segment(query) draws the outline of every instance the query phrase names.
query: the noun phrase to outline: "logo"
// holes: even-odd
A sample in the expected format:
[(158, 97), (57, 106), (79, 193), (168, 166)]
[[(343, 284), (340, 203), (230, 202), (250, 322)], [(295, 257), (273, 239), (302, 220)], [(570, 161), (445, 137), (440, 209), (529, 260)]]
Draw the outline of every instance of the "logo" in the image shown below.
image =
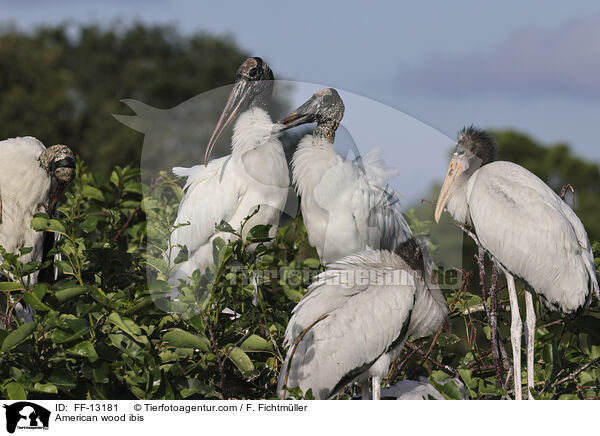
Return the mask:
[(16, 428), (23, 429), (48, 429), (50, 416), (51, 412), (43, 407), (31, 402), (22, 401), (7, 405), (2, 405), (6, 410), (6, 428), (9, 433), (14, 433)]

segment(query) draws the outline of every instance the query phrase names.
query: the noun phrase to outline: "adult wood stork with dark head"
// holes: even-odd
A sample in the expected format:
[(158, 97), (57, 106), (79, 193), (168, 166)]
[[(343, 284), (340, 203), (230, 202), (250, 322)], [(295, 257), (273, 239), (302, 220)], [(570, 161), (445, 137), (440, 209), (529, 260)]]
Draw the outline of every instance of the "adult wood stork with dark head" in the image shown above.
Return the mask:
[[(55, 145), (47, 148), (38, 140), (32, 137), (20, 137), (0, 141), (0, 244), (9, 252), (17, 254), (20, 248), (31, 247), (32, 251), (22, 256), (20, 260), (25, 263), (35, 260), (40, 261), (50, 248), (48, 244), (53, 242), (53, 238), (45, 238), (44, 233), (33, 230), (30, 225), (31, 220), (36, 213), (44, 212), (51, 216), (54, 214), (60, 195), (75, 176), (75, 163), (73, 151), (63, 145)], [(27, 277), (30, 284), (36, 283), (38, 278), (37, 272)], [(23, 316), (31, 321), (33, 313), (24, 309)], [(16, 315), (19, 316), (19, 310), (16, 306)]]
[(441, 189), (435, 212), (435, 218), (438, 223), (445, 206), (457, 221), (472, 223), (480, 243), (493, 257), (507, 278), (511, 311), (511, 338), (513, 353), (515, 399), (521, 399), (521, 345), (522, 323), (519, 312), (514, 276), (523, 280), (526, 285), (526, 327), (528, 399), (533, 399), (531, 391), (534, 382), (533, 353), (534, 349), (535, 315), (531, 292), (538, 293), (550, 309), (571, 313), (589, 305), (594, 291), (598, 297), (599, 292), (591, 246), (583, 225), (570, 207), (539, 178), (524, 168), (511, 162), (495, 161), (497, 147), (494, 138), (484, 131), (469, 126), (459, 132), (457, 144)]
[(335, 89), (327, 88), (316, 93), (305, 103), (280, 121), (283, 130), (307, 123), (317, 123), (313, 133), (304, 136), (298, 144), (292, 160), (293, 181), (301, 198), (301, 209), (310, 244), (315, 246), (323, 265), (368, 248), (393, 250), (413, 235), (400, 210), (398, 198), (395, 192), (387, 186), (387, 181), (396, 175), (397, 170), (384, 168), (377, 149), (373, 149), (363, 157), (353, 161), (340, 156), (334, 149), (335, 134), (344, 113), (344, 103)]
[[(174, 229), (171, 241), (173, 247), (180, 245), (188, 246), (189, 260), (177, 265), (172, 271), (168, 281), (175, 283), (190, 276), (194, 270), (213, 264), (212, 241), (216, 236), (227, 240), (232, 235), (215, 231), (215, 225), (224, 220), (239, 231), (241, 222), (260, 205), (260, 211), (250, 219), (244, 229), (244, 234), (257, 224), (271, 224), (269, 236), (274, 236), (288, 195), (289, 185), (289, 172), (281, 143), (272, 132), (274, 125), (266, 109), (271, 97), (274, 77), (270, 68), (260, 57), (247, 58), (238, 69), (234, 86), (206, 149), (204, 165), (197, 165), (191, 168), (173, 167), (174, 174), (187, 178), (184, 196), (180, 204), (175, 224), (190, 224)], [(234, 127), (231, 155), (209, 161), (211, 153), (219, 137), (228, 125), (237, 118)], [(173, 260), (179, 251), (175, 248), (173, 254)]]
[(447, 318), (447, 306), (439, 288), (432, 285), (430, 278), (433, 263), (418, 240), (412, 238), (397, 246), (396, 254), (385, 250), (367, 249), (332, 263), (309, 287), (306, 295), (293, 310), (293, 315), (286, 329), (285, 341), (288, 351), (280, 373), (278, 391), (284, 398), (283, 387), (299, 387), (305, 392), (311, 389), (315, 399), (326, 399), (335, 395), (344, 387), (356, 380), (363, 383), (363, 399), (368, 399), (368, 378), (372, 377), (373, 399), (379, 399), (381, 380), (387, 373), (392, 362), (400, 353), (407, 338), (417, 339), (435, 333)]

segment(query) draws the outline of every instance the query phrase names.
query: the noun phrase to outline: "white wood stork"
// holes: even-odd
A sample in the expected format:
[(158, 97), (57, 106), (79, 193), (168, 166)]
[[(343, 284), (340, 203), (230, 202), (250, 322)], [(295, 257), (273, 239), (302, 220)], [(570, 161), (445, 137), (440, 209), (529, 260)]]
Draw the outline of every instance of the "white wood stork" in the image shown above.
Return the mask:
[(335, 150), (333, 144), (336, 130), (344, 114), (344, 103), (335, 89), (327, 88), (316, 93), (306, 102), (281, 121), (282, 131), (305, 123), (317, 122), (314, 132), (303, 137), (299, 143), (292, 159), (293, 180), (301, 200), (301, 209), (310, 244), (316, 247), (322, 263), (327, 264), (346, 256), (359, 252), (367, 247), (392, 251), (400, 244), (413, 236), (401, 212), (397, 195), (385, 183), (396, 175), (397, 170), (384, 168), (377, 149), (373, 149), (363, 157), (353, 161), (340, 156)]
[[(50, 248), (44, 247), (45, 241), (44, 233), (33, 230), (29, 224), (35, 213), (44, 212), (51, 216), (53, 215), (60, 195), (75, 176), (75, 163), (73, 151), (63, 145), (55, 145), (47, 148), (38, 140), (32, 137), (20, 137), (0, 141), (0, 243), (8, 252), (17, 253), (22, 247), (31, 247), (33, 251), (21, 257), (22, 263), (36, 260), (41, 261), (44, 253)], [(32, 320), (32, 312), (15, 306), (15, 315), (20, 316), (20, 311), (27, 320)], [(36, 283), (38, 276), (37, 272), (29, 276), (29, 283)], [(51, 237), (45, 242), (54, 241)]]
[(571, 313), (589, 305), (594, 291), (598, 297), (599, 290), (590, 243), (583, 225), (572, 209), (539, 178), (524, 168), (511, 162), (495, 161), (497, 147), (494, 138), (484, 131), (469, 126), (459, 132), (457, 145), (441, 189), (435, 212), (435, 218), (438, 223), (445, 206), (457, 221), (472, 223), (480, 243), (493, 257), (507, 278), (511, 311), (511, 338), (513, 353), (515, 399), (521, 399), (521, 339), (522, 327), (513, 275), (526, 282), (526, 327), (528, 399), (533, 399), (531, 392), (534, 380), (533, 355), (535, 324), (532, 291), (538, 293), (550, 309)]
[(447, 306), (439, 288), (430, 280), (433, 263), (422, 250), (419, 242), (413, 238), (397, 246), (397, 253), (369, 248), (361, 252), (344, 258), (332, 264), (309, 286), (307, 294), (293, 310), (293, 315), (286, 329), (285, 344), (289, 349), (280, 373), (278, 387), (279, 393), (284, 397), (282, 386), (299, 387), (305, 392), (311, 388), (315, 399), (331, 398), (345, 386), (357, 380), (363, 383), (363, 400), (368, 398), (367, 378), (372, 377), (373, 399), (380, 399), (380, 379), (387, 374), (390, 365), (399, 354), (407, 338), (418, 338), (433, 334), (447, 320)]
[[(265, 109), (271, 97), (274, 77), (270, 68), (261, 58), (253, 57), (246, 60), (237, 71), (235, 84), (210, 140), (205, 155), (205, 164), (187, 168), (176, 167), (172, 169), (176, 175), (187, 178), (184, 197), (180, 204), (175, 224), (191, 223), (174, 230), (171, 243), (187, 246), (189, 257), (187, 261), (177, 265), (170, 274), (169, 281), (174, 284), (192, 274), (194, 270), (213, 264), (212, 241), (216, 236), (228, 240), (232, 235), (225, 233), (216, 233), (214, 226), (224, 220), (239, 231), (240, 223), (260, 205), (260, 211), (252, 217), (244, 229), (245, 233), (257, 224), (271, 224), (270, 236), (274, 236), (288, 195), (289, 185), (289, 172), (281, 143), (272, 133), (274, 124)], [(209, 162), (211, 152), (217, 140), (224, 130), (237, 116), (232, 141), (232, 154)], [(172, 259), (176, 256), (179, 250), (174, 248)]]

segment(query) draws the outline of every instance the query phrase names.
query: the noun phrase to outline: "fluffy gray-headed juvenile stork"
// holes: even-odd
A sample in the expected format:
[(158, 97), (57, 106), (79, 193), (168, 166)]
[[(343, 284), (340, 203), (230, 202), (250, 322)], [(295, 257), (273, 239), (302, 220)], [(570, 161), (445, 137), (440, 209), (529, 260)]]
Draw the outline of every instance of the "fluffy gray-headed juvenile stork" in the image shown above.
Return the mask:
[[(271, 224), (270, 236), (274, 236), (288, 195), (289, 185), (289, 172), (281, 143), (272, 132), (274, 125), (266, 109), (271, 98), (274, 77), (270, 68), (260, 57), (246, 59), (237, 71), (235, 84), (208, 145), (205, 156), (205, 164), (187, 168), (173, 167), (174, 174), (187, 178), (184, 196), (180, 204), (175, 224), (190, 223), (174, 230), (171, 241), (174, 246), (178, 244), (187, 246), (189, 256), (187, 261), (177, 265), (170, 274), (169, 281), (175, 285), (179, 279), (185, 279), (196, 269), (202, 269), (213, 263), (212, 241), (216, 236), (228, 240), (230, 234), (216, 232), (215, 225), (224, 220), (239, 231), (240, 223), (260, 205), (260, 211), (245, 225), (244, 232), (259, 224)], [(225, 128), (237, 118), (234, 127), (231, 155), (209, 161), (212, 149)], [(179, 250), (174, 249), (173, 259)]]
[(355, 381), (361, 382), (363, 387), (362, 399), (368, 399), (368, 378), (372, 377), (373, 399), (380, 399), (381, 380), (388, 372), (390, 365), (399, 354), (408, 338), (415, 339), (434, 334), (447, 319), (447, 305), (439, 289), (431, 279), (433, 263), (426, 253), (421, 242), (413, 238), (397, 246), (395, 253), (384, 250), (367, 249), (330, 264), (325, 272), (321, 273), (309, 287), (307, 293), (294, 309), (292, 317), (286, 329), (285, 344), (288, 349), (279, 377), (278, 392), (284, 398), (283, 387), (300, 387), (305, 393), (311, 388), (315, 399), (328, 399), (335, 395), (345, 386)]
[(497, 146), (493, 137), (486, 132), (472, 127), (466, 127), (461, 131), (436, 205), (435, 218), (438, 223), (445, 206), (456, 221), (471, 223), (481, 244), (493, 257), (507, 278), (511, 311), (511, 338), (513, 354), (515, 399), (521, 399), (521, 345), (522, 323), (520, 316), (514, 277), (522, 279), (526, 285), (526, 329), (528, 398), (533, 399), (531, 392), (534, 382), (534, 354), (535, 314), (531, 292), (536, 292), (550, 309), (572, 313), (589, 305), (594, 291), (598, 297), (599, 291), (591, 246), (583, 225), (571, 208), (557, 194), (535, 175), (519, 165), (504, 161), (495, 161)]
[[(32, 251), (21, 258), (22, 263), (36, 260), (41, 261), (44, 253), (50, 248), (44, 245), (52, 242), (54, 238), (46, 238), (43, 232), (34, 231), (29, 224), (35, 213), (44, 212), (51, 216), (53, 215), (60, 195), (75, 176), (75, 163), (73, 151), (63, 145), (55, 145), (47, 148), (38, 140), (32, 137), (20, 137), (0, 141), (0, 244), (9, 252), (18, 253), (20, 248), (31, 247)], [(33, 315), (31, 311), (18, 305), (15, 309), (14, 315), (31, 320)], [(30, 283), (37, 283), (38, 275), (37, 271), (29, 276)], [(2, 301), (2, 308), (6, 309), (6, 302)]]
[(293, 180), (301, 200), (301, 209), (310, 244), (316, 248), (322, 263), (327, 264), (360, 251), (366, 248), (394, 250), (400, 244), (412, 237), (412, 233), (402, 214), (396, 193), (387, 186), (387, 181), (396, 175), (396, 170), (384, 168), (378, 149), (374, 149), (358, 160), (349, 160), (339, 155), (334, 147), (335, 134), (344, 113), (344, 103), (335, 89), (327, 88), (316, 93), (306, 102), (281, 121), (282, 131), (306, 123), (317, 123), (313, 133), (304, 136), (298, 144), (292, 160)]

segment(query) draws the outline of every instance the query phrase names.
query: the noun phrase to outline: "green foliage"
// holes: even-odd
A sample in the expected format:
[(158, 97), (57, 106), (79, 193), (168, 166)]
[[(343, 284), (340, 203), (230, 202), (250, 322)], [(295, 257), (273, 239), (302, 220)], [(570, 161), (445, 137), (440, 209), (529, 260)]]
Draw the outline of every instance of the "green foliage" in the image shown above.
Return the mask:
[[(0, 292), (6, 303), (3, 317), (6, 327), (0, 331), (0, 396), (11, 399), (36, 398), (88, 399), (273, 398), (284, 353), (283, 338), (292, 308), (301, 299), (314, 274), (322, 270), (314, 249), (310, 245), (300, 216), (282, 224), (269, 247), (268, 228), (262, 225), (236, 233), (231, 223), (220, 222), (213, 249), (215, 265), (172, 287), (168, 282), (173, 266), (188, 259), (186, 250), (170, 245), (171, 229), (182, 194), (180, 181), (165, 173), (148, 185), (141, 185), (139, 170), (131, 167), (115, 167), (108, 178), (92, 173), (78, 160), (76, 178), (66, 194), (55, 219), (39, 213), (32, 221), (33, 228), (61, 235), (50, 255), (59, 255), (57, 282), (32, 285), (27, 276), (50, 262), (20, 262), (27, 249), (13, 255), (2, 250), (4, 282), (0, 282)], [(443, 291), (450, 307), (451, 331), (409, 343), (389, 372), (386, 383), (426, 376), (448, 400), (459, 398), (462, 383), (471, 399), (499, 399), (511, 394), (512, 384), (497, 380), (491, 353), (489, 324), (484, 313), (477, 269), (465, 269), (463, 284)], [(550, 312), (536, 299), (537, 324), (536, 341), (536, 398), (598, 398), (600, 382), (600, 303), (594, 298), (591, 308), (575, 319)], [(510, 360), (508, 296), (500, 283), (498, 297), (500, 338)], [(436, 226), (411, 211), (406, 215), (415, 232), (430, 239)], [(35, 310), (35, 323), (21, 323), (13, 310), (18, 301), (26, 302)], [(312, 393), (290, 388), (288, 398), (312, 398)], [(340, 398), (350, 398), (358, 389), (352, 386), (341, 393)], [(600, 270), (600, 243), (594, 245), (597, 266)], [(444, 247), (435, 241), (431, 249), (440, 250)]]
[[(58, 266), (58, 282), (29, 286), (25, 276), (44, 266), (39, 262), (21, 263), (18, 256), (3, 252), (3, 269), (13, 277), (10, 282), (1, 283), (0, 290), (7, 298), (6, 314), (8, 327), (1, 331), (0, 392), (7, 398), (83, 398), (106, 399), (129, 398), (264, 398), (274, 396), (279, 366), (285, 353), (282, 347), (283, 336), (292, 307), (302, 295), (309, 277), (279, 279), (288, 271), (305, 264), (318, 267), (314, 250), (309, 247), (302, 221), (297, 219), (280, 228), (272, 245), (267, 248), (268, 228), (260, 225), (251, 229), (243, 240), (226, 222), (220, 225), (221, 229), (232, 233), (229, 243), (222, 239), (215, 240), (215, 267), (203, 275), (196, 271), (189, 281), (172, 288), (167, 281), (169, 269), (162, 259), (168, 244), (159, 245), (176, 213), (182, 189), (166, 174), (149, 186), (140, 186), (139, 171), (130, 167), (115, 167), (109, 179), (89, 172), (78, 162), (76, 179), (59, 209), (59, 217), (54, 219), (39, 213), (32, 221), (33, 228), (59, 234), (60, 238), (50, 254), (62, 256)], [(35, 309), (36, 322), (22, 323), (9, 313), (24, 289), (23, 299)]]

